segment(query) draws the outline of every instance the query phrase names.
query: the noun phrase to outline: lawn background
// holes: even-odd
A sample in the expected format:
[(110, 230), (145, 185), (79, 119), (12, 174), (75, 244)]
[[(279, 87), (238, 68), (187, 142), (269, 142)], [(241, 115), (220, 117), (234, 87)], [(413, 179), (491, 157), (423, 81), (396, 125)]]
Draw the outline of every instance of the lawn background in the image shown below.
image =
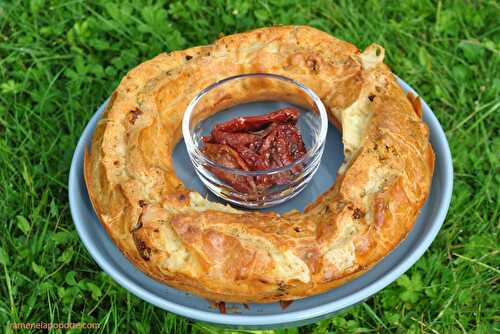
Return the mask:
[(129, 69), (161, 52), (209, 43), (221, 35), (276, 24), (309, 24), (363, 48), (375, 41), (386, 48), (386, 61), (396, 73), (417, 90), (434, 110), (448, 136), (454, 160), (455, 182), (452, 204), (443, 228), (429, 250), (406, 274), (369, 300), (334, 317), (306, 327), (275, 331), (276, 333), (375, 332), (499, 333), (499, 228), (500, 78), (499, 74), (500, 10), (498, 1), (342, 1), (338, 2), (277, 0), (246, 1), (161, 1), (157, 4), (139, 1), (0, 1), (0, 266), (0, 332), (9, 333), (8, 322), (99, 322), (103, 333), (152, 333), (223, 332), (215, 327), (193, 323), (157, 308), (135, 297), (119, 286), (95, 264), (79, 240), (69, 213), (67, 194), (67, 181), (70, 161), (80, 133), (96, 109), (110, 94)]

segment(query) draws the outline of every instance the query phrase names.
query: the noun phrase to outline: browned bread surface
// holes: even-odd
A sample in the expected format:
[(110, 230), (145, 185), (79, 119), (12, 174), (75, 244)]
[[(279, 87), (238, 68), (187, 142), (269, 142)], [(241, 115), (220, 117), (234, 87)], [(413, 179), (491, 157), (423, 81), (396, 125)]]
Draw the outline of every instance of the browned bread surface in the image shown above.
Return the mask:
[[(374, 44), (362, 53), (354, 46), (313, 28), (302, 26), (277, 26), (223, 37), (211, 45), (162, 54), (130, 71), (117, 88), (95, 130), (90, 150), (85, 157), (85, 179), (91, 200), (99, 219), (112, 239), (128, 259), (148, 275), (171, 286), (217, 301), (269, 303), (280, 300), (292, 300), (320, 293), (362, 274), (394, 249), (409, 233), (429, 193), (434, 164), (434, 155), (428, 140), (428, 129), (413, 106), (417, 102), (408, 100), (387, 66), (383, 64), (384, 49)], [(186, 188), (174, 173), (172, 153), (181, 136), (181, 123), (184, 110), (196, 93), (216, 81), (229, 76), (255, 72), (275, 73), (295, 79), (314, 90), (324, 103), (333, 122), (342, 129), (345, 158), (334, 185), (302, 213), (295, 211), (283, 214), (242, 211), (208, 201), (195, 192)], [(231, 94), (244, 97), (249, 87), (236, 86)], [(272, 87), (252, 87), (252, 91), (265, 90), (272, 93)]]

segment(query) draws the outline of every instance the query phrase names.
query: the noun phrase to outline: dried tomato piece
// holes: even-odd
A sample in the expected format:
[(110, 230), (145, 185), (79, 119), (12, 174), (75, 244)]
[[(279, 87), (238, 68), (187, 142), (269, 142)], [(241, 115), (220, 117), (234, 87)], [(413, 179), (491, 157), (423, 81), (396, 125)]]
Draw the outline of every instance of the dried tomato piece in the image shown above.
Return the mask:
[(240, 117), (221, 124), (216, 125), (213, 130), (215, 131), (232, 132), (236, 132), (255, 131), (263, 128), (271, 123), (291, 123), (295, 124), (299, 117), (300, 113), (297, 109), (293, 108), (283, 108), (265, 115), (256, 116)]
[[(205, 145), (202, 151), (211, 160), (225, 167), (244, 170), (249, 170), (249, 168), (236, 151), (227, 145), (221, 144), (209, 144), (211, 143)], [(214, 167), (207, 167), (212, 173), (235, 188), (236, 190), (247, 193), (252, 193), (256, 191), (256, 185), (252, 177), (228, 173)]]
[(213, 130), (211, 135), (203, 138), (204, 142), (211, 143), (224, 144), (228, 145), (232, 147), (243, 146), (249, 146), (257, 142), (261, 141), (260, 136), (255, 134), (250, 133), (238, 132), (234, 133), (230, 132), (218, 131)]
[[(260, 156), (267, 160), (265, 164), (271, 168), (277, 168), (286, 166), (301, 158), (305, 155), (306, 151), (302, 138), (298, 130), (295, 126), (288, 124), (281, 124), (276, 127), (265, 139), (259, 151)], [(298, 165), (293, 167), (289, 173), (281, 173), (273, 175), (272, 180), (272, 185), (277, 184), (277, 185), (286, 184), (294, 174), (302, 170), (303, 165)], [(259, 179), (256, 183), (260, 183)]]
[(303, 157), (306, 152), (304, 143), (300, 134), (298, 130), (295, 126), (287, 125), (281, 125), (277, 128), (276, 145), (276, 158), (279, 162), (281, 167), (291, 164), (295, 161)]
[[(300, 112), (293, 108), (284, 108), (268, 114), (260, 116), (240, 117), (215, 126), (209, 136), (203, 137), (206, 146), (205, 153), (209, 158), (224, 166), (246, 170), (256, 171), (282, 167), (286, 166), (303, 157), (307, 152), (301, 135), (296, 125)], [(228, 174), (219, 170), (213, 172), (236, 189), (248, 193), (263, 190), (276, 185), (286, 184), (294, 175), (302, 170), (303, 166), (299, 164), (289, 171), (271, 175), (261, 175), (254, 177), (248, 177)]]

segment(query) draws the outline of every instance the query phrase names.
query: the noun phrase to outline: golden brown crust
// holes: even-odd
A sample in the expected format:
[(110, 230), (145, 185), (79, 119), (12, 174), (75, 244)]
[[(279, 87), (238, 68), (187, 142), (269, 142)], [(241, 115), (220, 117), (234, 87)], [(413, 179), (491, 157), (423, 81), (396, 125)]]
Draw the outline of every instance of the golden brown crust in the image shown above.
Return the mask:
[[(85, 178), (92, 203), (101, 222), (114, 242), (133, 263), (148, 275), (171, 286), (214, 300), (223, 301), (264, 303), (302, 298), (328, 290), (360, 275), (382, 259), (406, 237), (428, 195), (434, 166), (434, 156), (428, 140), (428, 129), (421, 119), (418, 98), (406, 97), (383, 60), (383, 49), (374, 44), (361, 53), (352, 45), (313, 28), (301, 26), (279, 26), (223, 37), (211, 45), (160, 55), (130, 71), (115, 91), (95, 131), (90, 151), (85, 158)], [(205, 200), (198, 194), (185, 188), (174, 172), (171, 154), (181, 135), (181, 119), (187, 104), (199, 90), (224, 77), (251, 72), (270, 72), (290, 77), (313, 89), (325, 104), (332, 120), (342, 129), (346, 161), (339, 171), (336, 184), (301, 213), (295, 211), (284, 214), (240, 211)], [(232, 92), (235, 96), (245, 95), (242, 87)]]

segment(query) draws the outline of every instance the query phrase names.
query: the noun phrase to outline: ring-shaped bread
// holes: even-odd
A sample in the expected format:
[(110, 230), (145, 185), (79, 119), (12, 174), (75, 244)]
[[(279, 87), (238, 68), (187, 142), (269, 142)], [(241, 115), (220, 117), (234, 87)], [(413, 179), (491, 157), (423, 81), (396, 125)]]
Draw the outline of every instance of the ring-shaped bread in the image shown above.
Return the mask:
[[(387, 66), (383, 64), (384, 51), (379, 45), (371, 45), (362, 53), (354, 46), (313, 28), (302, 26), (277, 26), (223, 37), (210, 45), (162, 54), (130, 71), (117, 88), (95, 130), (91, 147), (85, 158), (85, 179), (91, 200), (97, 214), (112, 240), (127, 257), (146, 274), (169, 285), (215, 301), (250, 302), (264, 303), (301, 298), (323, 292), (362, 274), (388, 254), (407, 236), (429, 194), (434, 164), (434, 155), (428, 139), (428, 129), (422, 120), (417, 98), (407, 98)], [(185, 108), (197, 92), (220, 79), (239, 74), (257, 72), (275, 73), (297, 80), (315, 91), (325, 105), (332, 120), (342, 131), (345, 160), (337, 175), (335, 184), (302, 212), (294, 211), (284, 214), (242, 211), (206, 200), (197, 193), (185, 188), (174, 172), (172, 153), (181, 136), (181, 122)], [(233, 94), (243, 94), (249, 87), (241, 87)]]

